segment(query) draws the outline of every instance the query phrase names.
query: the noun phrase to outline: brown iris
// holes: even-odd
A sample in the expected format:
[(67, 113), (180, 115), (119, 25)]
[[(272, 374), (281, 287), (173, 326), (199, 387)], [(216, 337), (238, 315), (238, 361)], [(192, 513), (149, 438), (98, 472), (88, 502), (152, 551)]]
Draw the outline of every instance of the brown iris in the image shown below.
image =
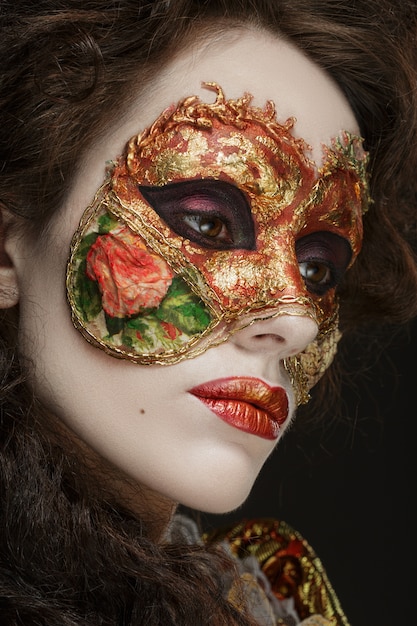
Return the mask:
[(325, 265), (321, 263), (313, 262), (309, 262), (304, 264), (302, 274), (305, 279), (314, 283), (320, 283), (327, 279), (329, 275), (329, 268)]
[(215, 237), (220, 234), (223, 227), (223, 223), (219, 218), (207, 219), (202, 218), (199, 225), (199, 229), (202, 234), (211, 237)]

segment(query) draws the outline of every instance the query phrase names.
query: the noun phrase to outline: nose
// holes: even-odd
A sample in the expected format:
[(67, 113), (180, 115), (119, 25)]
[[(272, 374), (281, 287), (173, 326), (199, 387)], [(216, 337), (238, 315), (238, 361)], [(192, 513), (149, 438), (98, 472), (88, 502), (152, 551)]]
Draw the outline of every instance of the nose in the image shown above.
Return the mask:
[(233, 333), (231, 340), (242, 350), (274, 356), (283, 359), (301, 352), (316, 338), (318, 331), (318, 326), (315, 320), (304, 312), (297, 313), (284, 311), (279, 311), (267, 316), (260, 314), (238, 324), (240, 329)]

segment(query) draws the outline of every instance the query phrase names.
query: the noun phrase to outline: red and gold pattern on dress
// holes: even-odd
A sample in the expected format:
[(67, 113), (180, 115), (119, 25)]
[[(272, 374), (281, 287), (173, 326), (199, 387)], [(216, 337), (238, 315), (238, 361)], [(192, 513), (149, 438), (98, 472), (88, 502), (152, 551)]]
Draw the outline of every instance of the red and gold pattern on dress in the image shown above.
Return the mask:
[(300, 534), (284, 522), (273, 518), (261, 518), (252, 520), (245, 520), (239, 523), (207, 533), (203, 537), (204, 543), (217, 543), (225, 541), (229, 544), (232, 554), (239, 560), (251, 555), (256, 558), (271, 587), (272, 592), (278, 600), (292, 599), (296, 610), (303, 624), (329, 624), (333, 626), (350, 626), (339, 601), (327, 577), (324, 567), (312, 548)]

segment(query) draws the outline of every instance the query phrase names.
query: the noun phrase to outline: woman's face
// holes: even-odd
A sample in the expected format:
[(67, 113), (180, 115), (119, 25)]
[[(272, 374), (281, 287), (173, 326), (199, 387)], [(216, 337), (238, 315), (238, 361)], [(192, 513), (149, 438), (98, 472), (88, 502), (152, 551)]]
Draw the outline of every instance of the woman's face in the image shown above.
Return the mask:
[[(83, 161), (71, 192), (39, 245), (18, 239), (8, 251), (18, 269), (21, 315), (20, 351), (32, 360), (32, 383), (57, 417), (98, 454), (131, 479), (173, 501), (206, 511), (223, 512), (236, 508), (246, 498), (261, 467), (291, 422), (296, 406), (293, 386), (282, 361), (303, 351), (336, 312), (334, 286), (360, 249), (361, 230), (357, 177), (339, 162), (319, 172), (335, 139), (351, 151), (343, 132), (358, 134), (357, 124), (348, 103), (326, 74), (288, 44), (263, 32), (253, 30), (220, 34), (214, 42), (194, 46), (173, 60), (121, 119), (100, 138)], [(173, 148), (173, 135), (157, 134), (150, 144), (147, 166), (141, 160), (129, 170), (124, 153), (125, 142), (150, 126), (166, 108), (194, 95), (210, 105), (223, 96), (232, 103), (247, 94), (252, 94), (251, 112), (273, 100), (281, 130), (274, 139), (269, 129), (253, 121), (239, 128), (236, 120), (217, 120), (215, 142), (206, 128), (175, 130), (174, 139), (187, 136), (188, 147)], [(182, 287), (169, 302), (182, 298), (213, 316), (213, 330), (199, 344), (195, 308), (189, 313), (192, 327), (182, 351), (161, 302), (173, 284)], [(128, 245), (151, 263), (151, 289), (145, 302), (135, 283), (114, 296), (114, 278), (120, 258), (109, 235), (116, 235), (118, 248)], [(112, 181), (118, 196), (108, 214), (100, 210), (103, 240), (78, 224), (105, 179), (106, 162), (117, 162)], [(71, 272), (87, 271), (94, 299), (100, 293), (98, 309), (87, 324), (81, 323), (76, 308), (78, 281)], [(142, 333), (156, 320), (166, 332), (166, 343), (147, 352), (141, 347)], [(65, 282), (70, 245), (75, 232), (77, 266), (70, 271), (69, 294), (79, 332), (72, 323)], [(119, 202), (134, 178), (134, 194), (140, 189), (139, 217), (131, 218), (129, 200)], [(116, 326), (122, 317), (130, 333), (130, 346), (120, 340)], [(151, 234), (140, 231), (141, 215), (156, 220)], [(175, 161), (178, 154), (181, 165), (164, 173), (155, 164)], [(315, 182), (334, 176), (334, 185), (325, 192)], [(213, 81), (224, 91), (215, 93), (201, 85)], [(287, 187), (275, 189), (281, 167)], [(190, 137), (201, 146), (191, 154)], [(329, 279), (329, 267), (336, 266), (335, 277)], [(229, 280), (223, 284), (223, 267), (227, 268)], [(127, 279), (132, 283), (135, 270), (129, 269)], [(324, 262), (316, 264), (317, 248)], [(293, 116), (294, 126), (284, 124)], [(313, 264), (309, 250), (316, 250)]]

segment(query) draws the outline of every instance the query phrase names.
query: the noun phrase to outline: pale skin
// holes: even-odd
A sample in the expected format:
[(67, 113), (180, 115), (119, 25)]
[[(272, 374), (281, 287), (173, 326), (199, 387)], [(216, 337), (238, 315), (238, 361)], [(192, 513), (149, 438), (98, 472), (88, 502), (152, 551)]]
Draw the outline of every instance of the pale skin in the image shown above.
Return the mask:
[(230, 99), (250, 91), (255, 106), (263, 106), (267, 100), (274, 100), (280, 121), (293, 116), (297, 119), (293, 134), (304, 139), (312, 147), (311, 158), (320, 165), (322, 158), (322, 143), (327, 144), (343, 130), (358, 134), (358, 125), (347, 101), (329, 77), (293, 46), (264, 32), (251, 29), (219, 35), (214, 42), (196, 44), (172, 60), (151, 86), (125, 113), (115, 128), (109, 130), (91, 150), (83, 163), (65, 204), (57, 213), (41, 242), (37, 246), (22, 236), (4, 236), (0, 259), (1, 307), (6, 308), (20, 303), (20, 352), (32, 360), (31, 381), (37, 392), (60, 422), (79, 440), (92, 457), (97, 456), (116, 469), (119, 478), (132, 486), (137, 484), (149, 491), (157, 508), (162, 506), (168, 518), (176, 503), (219, 514), (234, 509), (246, 499), (261, 468), (278, 443), (240, 430), (221, 420), (188, 391), (193, 387), (220, 377), (254, 377), (270, 385), (284, 387), (289, 400), (290, 416), (280, 434), (288, 428), (295, 411), (294, 393), (282, 365), (282, 359), (302, 351), (317, 335), (317, 325), (310, 316), (285, 315), (257, 322), (233, 335), (227, 342), (191, 359), (169, 366), (144, 366), (116, 359), (87, 343), (73, 327), (65, 293), (65, 270), (71, 239), (82, 215), (103, 180), (105, 162), (119, 155), (128, 139), (147, 126), (169, 105), (189, 95), (199, 95), (203, 101), (211, 102), (214, 96), (201, 87), (202, 81), (217, 81)]

